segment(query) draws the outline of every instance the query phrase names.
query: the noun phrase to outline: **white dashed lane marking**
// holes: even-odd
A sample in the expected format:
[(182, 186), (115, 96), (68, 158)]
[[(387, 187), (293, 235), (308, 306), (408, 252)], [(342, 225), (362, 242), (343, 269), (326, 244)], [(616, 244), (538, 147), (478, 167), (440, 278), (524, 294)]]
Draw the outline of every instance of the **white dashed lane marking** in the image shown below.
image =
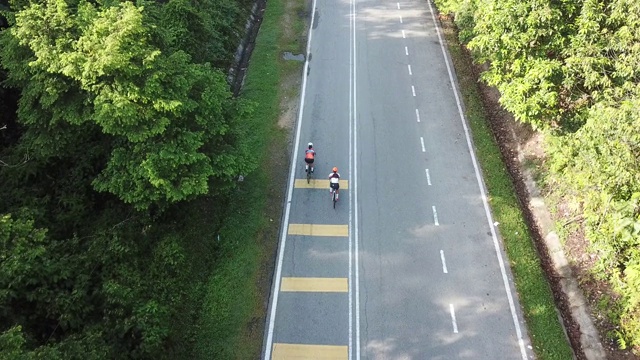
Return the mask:
[(458, 329), (456, 321), (455, 312), (453, 304), (449, 304), (452, 321), (453, 329), (454, 334), (455, 333), (458, 333)]
[(447, 274), (448, 272), (446, 265), (446, 263), (445, 256), (443, 250), (440, 250), (441, 259), (443, 268), (443, 273)]
[(433, 213), (434, 219), (434, 224), (437, 226), (439, 226), (438, 218), (436, 208), (435, 206), (432, 206)]

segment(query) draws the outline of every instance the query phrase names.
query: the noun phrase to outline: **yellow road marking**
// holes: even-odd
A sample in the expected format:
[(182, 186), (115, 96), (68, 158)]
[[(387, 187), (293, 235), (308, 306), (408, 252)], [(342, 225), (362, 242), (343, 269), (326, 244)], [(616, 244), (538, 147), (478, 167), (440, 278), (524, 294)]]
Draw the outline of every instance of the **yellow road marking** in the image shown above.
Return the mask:
[[(306, 179), (296, 179), (294, 187), (297, 188), (304, 188), (325, 189), (329, 189), (329, 180), (321, 179), (311, 179), (309, 184)], [(348, 180), (340, 180), (340, 190), (348, 190)]]
[(321, 236), (335, 236), (348, 237), (348, 225), (331, 225), (309, 224), (289, 224), (288, 233), (290, 235), (298, 235)]
[(273, 343), (272, 358), (275, 360), (287, 359), (288, 360), (344, 360), (348, 359), (348, 346), (318, 345), (289, 344), (279, 343)]
[(281, 291), (286, 292), (348, 292), (348, 278), (324, 278), (302, 277), (282, 277), (281, 282)]

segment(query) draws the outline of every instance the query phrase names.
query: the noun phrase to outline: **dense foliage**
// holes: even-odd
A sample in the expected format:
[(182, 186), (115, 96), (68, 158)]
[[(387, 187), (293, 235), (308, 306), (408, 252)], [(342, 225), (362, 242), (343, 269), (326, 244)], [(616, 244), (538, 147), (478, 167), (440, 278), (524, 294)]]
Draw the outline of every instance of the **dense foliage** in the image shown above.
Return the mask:
[(234, 188), (238, 175), (249, 173), (258, 165), (251, 155), (250, 105), (232, 97), (225, 75), (243, 32), (249, 2), (169, 0), (163, 2), (103, 0), (13, 0), (6, 11), (7, 27), (0, 32), (0, 279), (0, 358), (22, 359), (191, 358), (189, 348), (203, 284), (216, 254), (215, 245), (204, 236), (196, 242), (178, 235), (181, 222), (189, 217), (181, 211), (181, 204), (206, 195), (205, 212), (216, 225), (228, 192)]
[(518, 119), (546, 132), (550, 140), (548, 152), (552, 173), (550, 182), (556, 191), (569, 200), (575, 217), (583, 220), (585, 233), (598, 260), (593, 270), (595, 275), (608, 281), (618, 296), (610, 312), (619, 327), (616, 337), (621, 347), (640, 349), (640, 67), (640, 3), (634, 0), (467, 0), (463, 1), (437, 0), (440, 9), (454, 14), (461, 38), (471, 50), (477, 61), (488, 66), (483, 79), (500, 90), (502, 105)]

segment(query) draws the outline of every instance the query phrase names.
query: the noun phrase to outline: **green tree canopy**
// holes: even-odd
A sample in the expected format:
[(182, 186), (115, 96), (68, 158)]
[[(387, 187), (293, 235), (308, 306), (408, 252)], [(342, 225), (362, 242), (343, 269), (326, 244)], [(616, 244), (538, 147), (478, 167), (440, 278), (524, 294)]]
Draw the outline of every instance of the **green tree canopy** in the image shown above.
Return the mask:
[(111, 152), (100, 175), (92, 182), (97, 190), (109, 192), (142, 210), (153, 204), (161, 206), (207, 193), (211, 179), (220, 179), (219, 184), (230, 184), (235, 176), (249, 172), (254, 167), (242, 142), (247, 136), (241, 120), (248, 115), (247, 106), (232, 99), (223, 74), (206, 64), (193, 64), (189, 55), (180, 50), (164, 53), (152, 44), (149, 28), (143, 15), (144, 8), (125, 1), (110, 7), (98, 7), (92, 2), (80, 1), (72, 6), (64, 0), (48, 0), (29, 4), (16, 14), (13, 26), (4, 32), (1, 40), (3, 65), (9, 70), (8, 84), (23, 89), (19, 112), (20, 121), (29, 126), (31, 144), (42, 157), (62, 156), (59, 140), (64, 144), (72, 142), (78, 133), (97, 127), (110, 141)]

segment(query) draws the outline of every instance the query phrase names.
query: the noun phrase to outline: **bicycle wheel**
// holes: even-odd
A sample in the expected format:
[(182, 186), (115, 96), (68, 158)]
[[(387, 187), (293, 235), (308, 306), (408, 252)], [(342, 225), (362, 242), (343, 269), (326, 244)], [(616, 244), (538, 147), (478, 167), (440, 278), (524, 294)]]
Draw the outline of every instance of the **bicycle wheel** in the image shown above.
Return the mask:
[(335, 209), (336, 203), (337, 201), (337, 197), (335, 189), (332, 193), (333, 208)]
[(310, 183), (311, 175), (311, 170), (309, 166), (308, 165), (306, 169), (307, 177), (307, 181), (308, 185)]

